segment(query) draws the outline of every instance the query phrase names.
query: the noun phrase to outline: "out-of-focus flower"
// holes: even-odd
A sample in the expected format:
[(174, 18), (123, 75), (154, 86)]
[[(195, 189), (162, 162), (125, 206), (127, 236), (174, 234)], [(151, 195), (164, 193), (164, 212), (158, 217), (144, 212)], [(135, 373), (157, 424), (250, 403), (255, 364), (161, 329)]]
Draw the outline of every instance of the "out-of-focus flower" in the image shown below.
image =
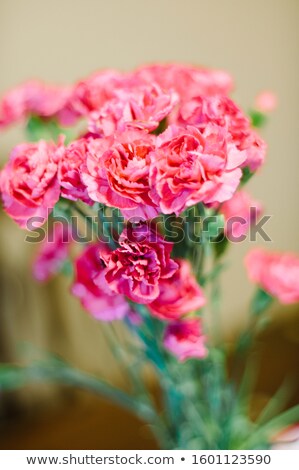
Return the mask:
[(231, 199), (223, 203), (220, 208), (220, 213), (224, 214), (225, 222), (225, 235), (232, 241), (237, 241), (246, 235), (248, 231), (253, 218), (257, 219), (260, 215), (262, 211), (261, 204), (257, 201), (251, 198), (249, 194), (243, 190), (240, 190), (235, 193)]
[(75, 261), (75, 279), (72, 288), (72, 293), (80, 299), (82, 305), (91, 315), (97, 319), (105, 321), (111, 321), (121, 319), (129, 312), (129, 307), (123, 296), (111, 291), (106, 281), (104, 273), (104, 266), (100, 256), (100, 252), (103, 247), (98, 244), (92, 244), (85, 249)]
[(120, 209), (126, 218), (134, 217), (138, 217), (144, 220), (157, 216), (157, 206), (150, 196), (149, 179), (150, 153), (154, 150), (155, 140), (155, 136), (142, 132), (132, 131), (128, 131), (112, 139), (96, 139), (90, 142), (86, 165), (86, 169), (84, 169), (83, 180), (87, 188), (88, 194), (92, 200), (103, 203), (109, 206), (116, 207)]
[(128, 85), (131, 81), (130, 76), (113, 69), (105, 69), (97, 72), (75, 84), (72, 94), (69, 100), (69, 108), (71, 109), (80, 116), (88, 116), (91, 112), (99, 110), (107, 100), (111, 99), (116, 89)]
[(207, 356), (207, 350), (205, 345), (206, 339), (202, 331), (201, 319), (197, 318), (191, 318), (193, 319), (188, 319), (177, 322), (171, 323), (166, 327), (164, 338), (164, 344), (165, 348), (178, 358), (181, 363), (188, 359), (193, 358), (201, 359)]
[(257, 284), (268, 293), (279, 300), (283, 304), (289, 304), (299, 302), (299, 257), (290, 253), (286, 253), (268, 252), (262, 249), (257, 248), (249, 252), (245, 259), (245, 263), (250, 280)]
[(232, 90), (233, 86), (232, 77), (226, 72), (222, 70), (215, 70), (183, 64), (154, 64), (156, 65), (143, 66), (136, 71), (136, 75), (141, 79), (150, 84), (154, 82), (158, 83), (162, 89), (174, 89), (183, 100), (190, 99), (195, 96), (201, 95), (206, 96), (210, 96), (220, 94), (227, 94)]
[(87, 189), (82, 179), (82, 169), (86, 164), (88, 149), (88, 139), (80, 139), (73, 142), (63, 149), (60, 156), (58, 164), (58, 180), (61, 186), (61, 195), (66, 198), (74, 201), (81, 200), (90, 205), (92, 202), (88, 195)]
[(162, 213), (169, 214), (174, 212), (178, 215), (182, 210), (199, 202), (210, 203), (223, 202), (231, 198), (239, 184), (242, 173), (240, 167), (246, 158), (245, 152), (239, 151), (231, 141), (230, 137), (225, 128), (212, 124), (206, 126), (203, 132), (192, 126), (185, 128), (170, 125), (167, 130), (157, 138), (157, 149), (152, 154), (152, 159), (150, 176), (151, 196), (154, 202), (160, 206)]
[(145, 86), (131, 90), (116, 90), (114, 98), (106, 103), (99, 111), (91, 114), (89, 128), (91, 131), (100, 135), (108, 136), (118, 132), (122, 132), (128, 129), (136, 129), (152, 131), (158, 127), (160, 122), (172, 111), (177, 102), (177, 95), (172, 91), (166, 92), (162, 91), (158, 85), (154, 84), (150, 86)]
[(259, 111), (263, 113), (270, 113), (276, 109), (277, 107), (277, 96), (274, 92), (270, 91), (263, 91), (257, 95), (255, 101), (255, 108)]
[(110, 287), (113, 291), (125, 295), (132, 300), (143, 304), (150, 303), (158, 297), (160, 292), (160, 284), (161, 280), (169, 278), (174, 274), (178, 266), (176, 262), (169, 258), (173, 244), (165, 241), (156, 231), (150, 228), (145, 224), (139, 224), (138, 226), (126, 229), (122, 233), (119, 240), (120, 247), (112, 252), (103, 252), (101, 256), (106, 266), (105, 277)]
[(46, 239), (42, 241), (38, 248), (35, 259), (33, 263), (33, 276), (39, 281), (47, 281), (57, 274), (63, 267), (68, 258), (71, 242), (71, 232), (69, 226), (60, 222), (58, 223), (54, 223), (53, 225), (46, 235)]
[(0, 101), (0, 128), (14, 123), (29, 115), (35, 115), (46, 118), (62, 116), (65, 114), (65, 108), (71, 94), (71, 87), (51, 85), (46, 84), (40, 81), (34, 80), (24, 83), (7, 92)]
[(192, 272), (191, 266), (189, 262), (185, 260), (181, 260), (177, 259), (178, 269), (170, 279), (162, 279), (159, 285), (160, 289), (160, 293), (157, 299), (147, 306), (153, 315), (163, 320), (176, 320), (185, 315), (204, 306), (206, 301), (202, 289), (198, 284)]
[(280, 433), (273, 438), (271, 448), (274, 450), (299, 450), (299, 424), (295, 424), (297, 425), (291, 426)]
[(28, 228), (29, 219), (34, 218), (34, 227), (39, 227), (44, 223), (55, 204), (59, 200), (60, 188), (57, 178), (57, 164), (58, 154), (60, 150), (53, 143), (42, 141), (36, 143), (24, 143), (15, 147), (11, 153), (9, 161), (0, 173), (0, 187), (4, 204), (5, 210), (22, 228)]

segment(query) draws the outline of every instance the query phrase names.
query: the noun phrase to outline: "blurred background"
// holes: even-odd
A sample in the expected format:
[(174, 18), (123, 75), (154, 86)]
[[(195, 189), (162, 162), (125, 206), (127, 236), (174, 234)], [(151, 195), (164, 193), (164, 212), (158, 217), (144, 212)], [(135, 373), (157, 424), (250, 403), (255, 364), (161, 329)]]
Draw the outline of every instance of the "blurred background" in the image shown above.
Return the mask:
[[(299, 229), (298, 208), (299, 192), (298, 175), (299, 89), (298, 85), (299, 59), (299, 1), (292, 0), (154, 0), (150, 2), (139, 0), (25, 0), (0, 0), (0, 94), (30, 77), (61, 83), (70, 83), (98, 69), (108, 67), (128, 70), (145, 63), (160, 61), (175, 61), (198, 64), (228, 70), (235, 79), (234, 99), (246, 110), (250, 108), (258, 92), (269, 88), (278, 95), (279, 105), (262, 134), (269, 146), (267, 162), (258, 175), (251, 181), (248, 189), (254, 197), (262, 202), (266, 213), (272, 216), (266, 227), (272, 241), (267, 248), (299, 252)], [(101, 374), (110, 381), (121, 382), (121, 376), (118, 367), (105, 343), (100, 324), (88, 316), (70, 294), (68, 281), (60, 277), (45, 285), (37, 284), (29, 274), (34, 249), (24, 242), (25, 234), (1, 211), (0, 254), (0, 362), (20, 362), (31, 347), (59, 354), (76, 366), (93, 373)], [(46, 386), (0, 396), (0, 448), (83, 448), (122, 449), (153, 448), (155, 444), (145, 426), (112, 406), (83, 392), (67, 391), (55, 386)], [(263, 402), (271, 395), (289, 370), (299, 370), (299, 307), (276, 307), (272, 309), (273, 325), (260, 342), (262, 371), (256, 392), (256, 402)], [(253, 288), (248, 283), (242, 259), (253, 243), (245, 242), (232, 247), (228, 258), (229, 266), (224, 278), (221, 330), (224, 338), (230, 341), (247, 322), (247, 307)], [(21, 126), (0, 134), (0, 158), (3, 165), (11, 148), (25, 138)]]

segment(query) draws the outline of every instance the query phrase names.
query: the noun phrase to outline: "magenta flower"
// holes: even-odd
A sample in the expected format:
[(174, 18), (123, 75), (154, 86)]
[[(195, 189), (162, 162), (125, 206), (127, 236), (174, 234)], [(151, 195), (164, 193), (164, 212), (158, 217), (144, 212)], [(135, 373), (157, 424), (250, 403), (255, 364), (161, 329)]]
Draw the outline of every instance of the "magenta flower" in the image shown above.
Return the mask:
[(118, 207), (126, 218), (134, 217), (138, 217), (144, 220), (150, 218), (155, 217), (158, 213), (157, 206), (153, 201), (150, 195), (149, 179), (150, 153), (154, 150), (155, 140), (155, 136), (143, 132), (129, 131), (116, 137), (116, 139), (96, 139), (90, 142), (86, 165), (86, 169), (84, 169), (83, 180), (86, 186), (90, 198), (95, 201), (100, 202), (112, 207)]
[(154, 202), (160, 206), (161, 212), (167, 214), (174, 213), (178, 214), (185, 209), (199, 202), (209, 203), (222, 202), (230, 199), (238, 187), (242, 173), (240, 167), (246, 158), (245, 153), (238, 150), (232, 142), (228, 133), (224, 128), (212, 124), (206, 126), (203, 132), (194, 127), (181, 128), (176, 126), (171, 126), (157, 138), (157, 149), (151, 155), (152, 159), (150, 172), (151, 196)]
[(180, 362), (184, 362), (188, 359), (195, 358), (201, 359), (207, 357), (207, 350), (205, 345), (206, 339), (202, 331), (201, 319), (197, 318), (193, 318), (171, 323), (167, 325), (164, 336), (164, 345), (167, 350), (177, 357)]
[(94, 317), (99, 320), (110, 321), (121, 319), (129, 312), (129, 307), (123, 296), (112, 292), (105, 279), (105, 273), (103, 263), (100, 257), (100, 251), (104, 248), (98, 244), (88, 245), (75, 262), (75, 276), (74, 283), (72, 287), (72, 293), (79, 298), (83, 307)]
[(88, 149), (88, 141), (85, 139), (79, 139), (68, 145), (61, 153), (58, 164), (58, 180), (61, 186), (61, 195), (66, 198), (74, 201), (81, 200), (90, 205), (92, 202), (88, 195), (87, 189), (82, 179), (82, 169), (86, 164)]
[(191, 266), (188, 261), (180, 259), (175, 260), (178, 265), (178, 269), (170, 279), (162, 279), (159, 284), (160, 290), (160, 294), (148, 307), (152, 314), (162, 320), (177, 320), (184, 315), (201, 308), (205, 305), (206, 301), (202, 289), (198, 284), (192, 272)]
[(4, 204), (5, 210), (22, 228), (28, 228), (29, 219), (31, 219), (35, 227), (41, 226), (45, 221), (59, 198), (60, 193), (60, 189), (57, 177), (57, 161), (59, 149), (52, 143), (48, 143), (44, 141), (40, 141), (37, 143), (27, 143), (21, 144), (14, 148), (10, 156), (9, 162), (6, 164), (0, 174), (0, 187)]
[(42, 282), (50, 280), (53, 277), (60, 272), (69, 256), (71, 241), (71, 232), (69, 227), (59, 222), (60, 223), (54, 223), (52, 227), (47, 234), (47, 238), (40, 243), (33, 264), (33, 275), (37, 280)]
[(289, 304), (299, 302), (299, 257), (290, 253), (286, 253), (268, 252), (262, 249), (257, 248), (250, 251), (245, 258), (245, 264), (251, 281), (258, 284), (264, 290), (274, 297), (277, 297), (282, 304)]
[(120, 247), (114, 251), (109, 253), (102, 253), (102, 258), (106, 266), (105, 277), (110, 288), (115, 292), (125, 295), (130, 299), (139, 303), (146, 304), (151, 302), (159, 296), (160, 292), (160, 281), (172, 277), (178, 266), (176, 262), (169, 258), (173, 244), (165, 241), (157, 232), (144, 224), (136, 227), (125, 229), (121, 235), (119, 241)]

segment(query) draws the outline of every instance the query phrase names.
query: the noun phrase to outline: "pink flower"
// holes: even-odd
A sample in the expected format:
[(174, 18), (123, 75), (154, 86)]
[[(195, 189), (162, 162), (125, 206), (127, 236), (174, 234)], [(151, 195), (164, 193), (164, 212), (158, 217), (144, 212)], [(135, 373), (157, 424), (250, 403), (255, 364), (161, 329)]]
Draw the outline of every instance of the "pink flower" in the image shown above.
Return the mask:
[(112, 98), (115, 90), (130, 83), (130, 77), (123, 74), (116, 70), (109, 69), (105, 70), (99, 71), (84, 79), (76, 83), (69, 101), (69, 107), (80, 116), (86, 116), (93, 111), (96, 111), (100, 109), (106, 101)]
[(209, 123), (213, 123), (225, 128), (231, 136), (233, 142), (239, 150), (243, 150), (246, 156), (242, 166), (248, 166), (251, 171), (255, 171), (264, 162), (266, 150), (266, 144), (251, 127), (250, 121), (236, 104), (229, 98), (225, 96), (215, 96), (209, 97), (197, 96), (190, 100), (184, 102), (178, 111), (177, 115), (172, 116), (172, 121), (184, 126), (191, 125), (203, 130)]
[(158, 127), (160, 122), (171, 112), (177, 102), (177, 96), (174, 92), (170, 91), (166, 93), (161, 90), (159, 86), (154, 84), (150, 86), (145, 86), (128, 90), (124, 89), (116, 90), (114, 94), (114, 98), (106, 103), (99, 111), (91, 114), (89, 128), (91, 131), (100, 135), (108, 136), (118, 132), (122, 132), (128, 129), (136, 129), (152, 131)]
[(253, 130), (245, 136), (240, 143), (239, 148), (246, 152), (246, 159), (243, 165), (244, 166), (248, 167), (251, 172), (255, 172), (264, 162), (266, 154), (267, 146), (264, 140), (260, 138), (260, 136)]
[(165, 348), (178, 358), (179, 362), (183, 362), (188, 359), (193, 358), (201, 359), (207, 356), (207, 350), (205, 345), (206, 339), (202, 331), (201, 319), (197, 318), (193, 318), (172, 323), (169, 324), (166, 328), (164, 336), (164, 344)]
[(257, 201), (252, 199), (250, 195), (242, 190), (236, 192), (231, 199), (223, 203), (220, 208), (220, 213), (222, 213), (225, 219), (225, 234), (231, 241), (235, 241), (239, 240), (247, 234), (253, 217), (257, 218), (260, 216), (262, 209), (260, 203)]
[(156, 65), (143, 66), (136, 71), (136, 75), (147, 83), (151, 83), (155, 82), (159, 84), (162, 89), (173, 89), (179, 94), (182, 99), (189, 99), (197, 95), (209, 96), (219, 94), (226, 94), (230, 92), (232, 88), (232, 78), (227, 72), (220, 70), (213, 70), (181, 64), (154, 64)]
[(189, 262), (185, 260), (179, 260), (175, 260), (179, 267), (175, 274), (169, 279), (165, 279), (161, 280), (159, 285), (160, 289), (160, 293), (156, 300), (147, 306), (153, 315), (163, 320), (177, 320), (182, 316), (200, 308), (204, 305), (206, 301), (202, 290), (198, 284), (193, 274)]
[(49, 85), (37, 80), (33, 80), (21, 84), (5, 94), (0, 103), (0, 127), (4, 127), (14, 123), (30, 115), (35, 115), (46, 118), (58, 116), (58, 115), (62, 114), (71, 93), (71, 88), (63, 86)]
[(265, 113), (269, 113), (275, 110), (277, 106), (277, 95), (271, 91), (264, 91), (260, 93), (256, 96), (255, 103), (255, 108), (259, 111)]
[(74, 201), (81, 200), (90, 205), (92, 202), (88, 195), (87, 189), (82, 179), (82, 169), (86, 162), (88, 150), (88, 141), (85, 139), (80, 139), (73, 142), (63, 149), (63, 151), (59, 159), (58, 166), (58, 180), (61, 186), (61, 195), (66, 198)]
[(25, 95), (24, 90), (24, 86), (18, 86), (11, 90), (6, 93), (2, 98), (0, 102), (0, 128), (8, 126), (24, 118), (26, 111)]
[(112, 207), (116, 207), (120, 209), (125, 217), (137, 217), (145, 219), (151, 218), (157, 216), (157, 207), (150, 196), (149, 178), (150, 154), (154, 149), (155, 141), (155, 136), (140, 132), (129, 131), (112, 139), (96, 139), (90, 142), (86, 165), (83, 176), (83, 180), (86, 186), (90, 198), (95, 201), (100, 202)]
[(245, 259), (245, 263), (248, 273), (250, 279), (271, 295), (278, 298), (279, 301), (283, 304), (291, 304), (299, 301), (299, 260), (298, 256), (288, 253), (284, 253), (268, 252), (262, 249), (257, 248), (249, 252)]
[(203, 132), (189, 125), (186, 129), (174, 126), (170, 126), (157, 140), (157, 149), (152, 154), (152, 161), (150, 174), (151, 196), (154, 202), (160, 206), (162, 213), (169, 214), (174, 212), (178, 214), (186, 208), (200, 202), (209, 203), (222, 202), (231, 198), (239, 184), (242, 173), (240, 167), (247, 156), (243, 152), (239, 151), (231, 141), (230, 137), (225, 128), (210, 124), (206, 126)]
[(39, 281), (47, 281), (57, 274), (61, 270), (69, 255), (71, 236), (69, 227), (61, 223), (54, 223), (52, 229), (50, 229), (46, 236), (47, 238), (39, 245), (33, 265), (33, 276)]
[(177, 268), (177, 263), (170, 258), (170, 254), (172, 249), (173, 244), (165, 241), (157, 232), (144, 224), (133, 227), (124, 230), (120, 237), (119, 241), (120, 247), (110, 253), (102, 253), (101, 255), (106, 266), (105, 277), (110, 288), (115, 292), (126, 295), (130, 299), (139, 303), (146, 304), (151, 302), (159, 296), (160, 292), (160, 284), (161, 280), (169, 278), (174, 274)]
[(103, 247), (98, 244), (94, 244), (88, 246), (75, 261), (75, 278), (72, 290), (73, 294), (80, 299), (82, 305), (91, 315), (97, 319), (105, 321), (111, 321), (121, 319), (128, 313), (130, 309), (123, 296), (114, 293), (110, 289), (105, 279), (103, 263), (100, 257), (100, 251)]
[(4, 204), (5, 210), (22, 228), (27, 228), (31, 218), (35, 218), (34, 223), (34, 227), (39, 227), (44, 223), (55, 204), (59, 200), (60, 189), (57, 177), (57, 160), (58, 148), (52, 143), (48, 143), (44, 141), (40, 141), (37, 143), (23, 143), (14, 148), (10, 156), (9, 162), (5, 166), (0, 175), (0, 187)]

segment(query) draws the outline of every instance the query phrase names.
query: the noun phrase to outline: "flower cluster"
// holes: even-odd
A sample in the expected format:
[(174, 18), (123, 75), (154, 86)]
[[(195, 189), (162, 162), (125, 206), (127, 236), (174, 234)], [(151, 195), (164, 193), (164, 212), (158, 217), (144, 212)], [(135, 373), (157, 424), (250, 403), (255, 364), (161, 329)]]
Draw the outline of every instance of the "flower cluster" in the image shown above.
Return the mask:
[[(226, 72), (176, 64), (145, 66), (127, 74), (105, 69), (71, 86), (54, 86), (35, 81), (28, 82), (7, 93), (0, 102), (0, 129), (19, 120), (36, 116), (46, 125), (50, 122), (65, 126), (71, 126), (81, 119), (86, 129), (68, 143), (62, 135), (57, 142), (43, 141), (24, 143), (14, 148), (0, 175), (0, 187), (5, 210), (22, 228), (39, 227), (45, 223), (58, 201), (62, 199), (71, 208), (77, 205), (117, 209), (125, 219), (124, 227), (112, 246), (104, 243), (103, 238), (85, 247), (74, 262), (74, 279), (72, 292), (95, 318), (110, 321), (134, 314), (136, 305), (144, 304), (149, 314), (167, 323), (164, 340), (165, 347), (182, 361), (191, 357), (201, 358), (206, 355), (205, 338), (199, 314), (206, 302), (205, 294), (199, 283), (200, 277), (193, 262), (193, 252), (186, 246), (186, 256), (176, 254), (173, 246), (155, 221), (169, 215), (180, 216), (191, 207), (214, 208), (215, 213), (222, 213), (226, 219), (235, 215), (244, 217), (246, 222), (237, 228), (237, 236), (245, 233), (249, 227), (251, 199), (242, 191), (238, 191), (245, 168), (252, 175), (264, 162), (266, 146), (252, 126), (250, 120), (229, 96), (232, 86), (232, 79)], [(69, 245), (63, 246), (63, 231), (58, 231), (58, 241), (54, 245), (44, 242), (33, 267), (37, 278), (44, 280), (60, 269), (69, 253)], [(297, 299), (297, 295), (281, 295), (280, 288), (269, 283), (268, 289), (286, 301)], [(264, 284), (264, 274), (255, 270), (251, 277), (258, 283)], [(279, 275), (274, 267), (272, 277), (277, 284)], [(227, 236), (230, 228), (226, 224), (224, 231)], [(259, 203), (254, 204), (260, 212)], [(263, 262), (260, 256), (258, 266)]]

